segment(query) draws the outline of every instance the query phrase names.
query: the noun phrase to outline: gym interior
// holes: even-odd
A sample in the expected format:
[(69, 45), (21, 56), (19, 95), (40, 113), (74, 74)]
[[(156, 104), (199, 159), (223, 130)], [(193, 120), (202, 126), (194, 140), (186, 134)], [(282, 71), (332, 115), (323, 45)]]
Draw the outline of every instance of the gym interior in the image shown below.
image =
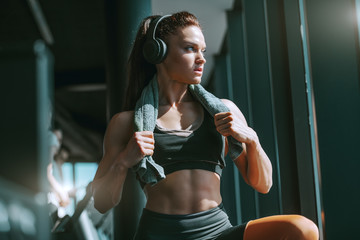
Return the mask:
[[(243, 112), (250, 126), (255, 129), (273, 165), (273, 187), (267, 195), (255, 192), (242, 179), (237, 170), (229, 159), (221, 181), (223, 202), (233, 225), (273, 214), (301, 214), (314, 221), (320, 229), (320, 239), (357, 239), (360, 190), (360, 158), (358, 154), (360, 126), (360, 0), (146, 0), (62, 1), (26, 0), (4, 0), (0, 5), (0, 54), (1, 104), (0, 231), (0, 239), (132, 239), (146, 199), (133, 173), (128, 174), (122, 199), (119, 205), (103, 215), (94, 209), (90, 185), (102, 156), (102, 141), (108, 121), (115, 114), (121, 111), (126, 85), (126, 62), (140, 20), (151, 14), (170, 14), (184, 9), (199, 17), (207, 44), (206, 63), (202, 84), (206, 89), (221, 98), (231, 99)], [(72, 192), (69, 204), (58, 217), (49, 208), (49, 192), (48, 171), (50, 146), (49, 129), (60, 135), (59, 146), (63, 151), (60, 169), (63, 187)]]

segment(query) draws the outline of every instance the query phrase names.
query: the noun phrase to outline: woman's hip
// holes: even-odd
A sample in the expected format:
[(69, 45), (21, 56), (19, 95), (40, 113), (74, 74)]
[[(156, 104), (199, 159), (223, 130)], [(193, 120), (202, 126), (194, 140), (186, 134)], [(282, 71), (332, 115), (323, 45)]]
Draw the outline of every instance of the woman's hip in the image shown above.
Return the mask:
[(137, 233), (134, 239), (137, 240), (150, 240), (175, 239), (187, 240), (198, 239), (196, 240), (214, 239), (226, 230), (232, 227), (222, 203), (220, 205), (212, 209), (193, 214), (179, 215), (171, 215), (159, 213), (144, 209), (139, 225)]

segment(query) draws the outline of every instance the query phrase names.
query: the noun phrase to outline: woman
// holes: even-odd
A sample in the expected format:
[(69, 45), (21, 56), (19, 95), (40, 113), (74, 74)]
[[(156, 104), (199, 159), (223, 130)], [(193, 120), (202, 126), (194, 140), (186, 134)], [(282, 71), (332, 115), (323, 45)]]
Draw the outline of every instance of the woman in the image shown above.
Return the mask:
[[(272, 184), (272, 170), (271, 163), (261, 146), (255, 131), (248, 127), (244, 116), (234, 103), (228, 100), (221, 100), (230, 111), (217, 113), (213, 116), (208, 113), (195, 97), (189, 86), (200, 84), (205, 62), (204, 54), (206, 46), (200, 25), (195, 16), (187, 12), (180, 12), (161, 19), (154, 16), (144, 19), (138, 31), (129, 61), (129, 84), (126, 101), (126, 111), (116, 114), (109, 123), (104, 140), (104, 155), (93, 182), (93, 193), (96, 208), (103, 213), (107, 211), (119, 203), (126, 175), (129, 168), (134, 168), (147, 156), (153, 156), (154, 161), (164, 169), (166, 177), (155, 184), (147, 182), (140, 178), (147, 200), (135, 239), (318, 239), (318, 231), (316, 225), (308, 219), (297, 215), (275, 216), (254, 220), (239, 226), (232, 227), (222, 206), (222, 199), (220, 193), (220, 179), (224, 156), (228, 150), (229, 138), (233, 138), (242, 143), (243, 151), (233, 160), (246, 182), (260, 193), (268, 193)], [(158, 85), (158, 112), (154, 131), (134, 131), (134, 112), (136, 100), (140, 98), (142, 90), (150, 83)], [(147, 41), (152, 37), (154, 31), (155, 38), (163, 41), (166, 48), (159, 58), (154, 59), (144, 45), (149, 45)]]

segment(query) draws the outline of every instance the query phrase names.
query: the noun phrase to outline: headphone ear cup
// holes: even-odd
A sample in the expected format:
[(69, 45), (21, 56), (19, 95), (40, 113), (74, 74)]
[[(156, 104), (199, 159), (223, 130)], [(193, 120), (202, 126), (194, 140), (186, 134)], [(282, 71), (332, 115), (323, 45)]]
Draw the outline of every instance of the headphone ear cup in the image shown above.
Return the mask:
[(167, 47), (165, 42), (159, 38), (155, 38), (156, 29), (158, 25), (163, 19), (172, 16), (170, 15), (166, 15), (164, 16), (160, 16), (152, 20), (146, 33), (146, 39), (143, 46), (143, 49), (142, 49), (145, 60), (152, 64), (158, 64), (162, 62), (165, 58), (167, 53)]
[(156, 61), (157, 64), (162, 62), (165, 58), (167, 54), (167, 46), (165, 42), (161, 39), (160, 38), (156, 38), (157, 41), (160, 47), (159, 48), (159, 52), (158, 57)]
[(154, 63), (154, 62), (159, 54), (159, 48), (160, 48), (159, 44), (156, 40), (152, 39), (148, 39), (144, 44), (143, 49), (143, 55), (146, 61), (151, 62), (149, 63)]
[(149, 62), (153, 64), (158, 64), (162, 62), (166, 55), (167, 49), (166, 43), (160, 39), (158, 38), (154, 39), (148, 39), (144, 44), (143, 51), (143, 55), (145, 59)]

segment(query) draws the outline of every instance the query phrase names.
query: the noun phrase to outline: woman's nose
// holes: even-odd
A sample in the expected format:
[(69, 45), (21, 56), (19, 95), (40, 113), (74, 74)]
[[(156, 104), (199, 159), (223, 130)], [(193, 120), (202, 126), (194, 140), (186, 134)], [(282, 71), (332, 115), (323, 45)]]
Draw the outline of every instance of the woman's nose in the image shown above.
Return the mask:
[(201, 62), (201, 64), (205, 64), (206, 62), (206, 60), (203, 52), (199, 51), (197, 55), (197, 58), (196, 62), (200, 64)]

